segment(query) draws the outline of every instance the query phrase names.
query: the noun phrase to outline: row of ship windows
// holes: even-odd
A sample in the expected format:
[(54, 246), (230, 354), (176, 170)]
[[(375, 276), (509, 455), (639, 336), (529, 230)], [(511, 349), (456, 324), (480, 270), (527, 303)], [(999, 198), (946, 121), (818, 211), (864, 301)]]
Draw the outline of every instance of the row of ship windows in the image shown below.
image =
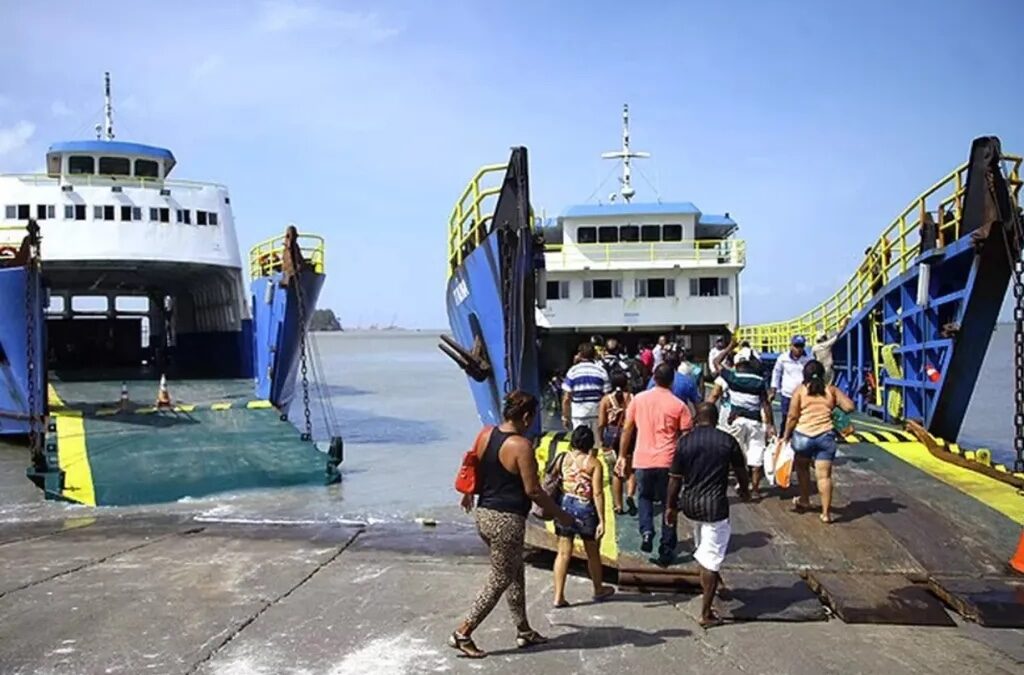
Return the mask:
[[(134, 175), (132, 171), (132, 160), (120, 157), (100, 157), (98, 161), (99, 175), (108, 175), (133, 176), (148, 178), (159, 178), (159, 163), (152, 160), (138, 159), (134, 160)], [(74, 175), (91, 175), (96, 173), (96, 159), (91, 156), (69, 156), (68, 161), (68, 173)]]
[(578, 226), (576, 238), (577, 243), (584, 244), (599, 243), (640, 242), (683, 242), (683, 226), (678, 224), (655, 225), (591, 226)]
[[(634, 278), (634, 298), (667, 298), (676, 297), (676, 280), (671, 278)], [(729, 295), (730, 278), (720, 277), (700, 277), (689, 279), (688, 291), (690, 297), (716, 297)], [(583, 299), (606, 299), (622, 297), (622, 281), (618, 279), (585, 279), (583, 283)], [(566, 280), (547, 281), (546, 296), (548, 300), (570, 300), (570, 282)]]
[[(132, 206), (96, 205), (93, 209), (93, 220), (113, 221), (118, 220), (127, 222), (143, 220), (143, 208)], [(5, 210), (5, 220), (27, 220), (33, 217), (31, 205), (24, 204), (20, 205), (6, 205)], [(87, 205), (64, 205), (64, 219), (84, 221), (87, 215)], [(216, 226), (219, 221), (218, 214), (214, 212), (195, 210), (195, 225)], [(164, 207), (150, 207), (148, 211), (149, 220), (155, 222), (170, 223), (171, 209)], [(54, 205), (41, 205), (36, 205), (34, 217), (38, 220), (56, 219), (56, 209)], [(192, 211), (187, 209), (175, 209), (177, 223), (193, 224)]]

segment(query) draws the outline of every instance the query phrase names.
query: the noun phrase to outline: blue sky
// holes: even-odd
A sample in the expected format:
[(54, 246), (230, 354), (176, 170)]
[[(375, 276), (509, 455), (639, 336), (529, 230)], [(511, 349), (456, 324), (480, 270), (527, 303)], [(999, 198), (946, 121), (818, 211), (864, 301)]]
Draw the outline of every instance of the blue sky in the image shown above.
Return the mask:
[[(290, 221), (329, 237), (329, 280), (320, 305), (334, 308), (347, 325), (395, 320), (410, 327), (444, 326), (444, 227), (454, 200), (479, 164), (504, 161), (513, 144), (529, 146), (534, 206), (551, 215), (590, 196), (610, 169), (597, 155), (618, 145), (621, 103), (632, 105), (634, 146), (655, 154), (641, 166), (667, 200), (690, 200), (709, 213), (729, 212), (740, 224), (750, 255), (741, 283), (744, 322), (786, 318), (824, 299), (854, 268), (865, 245), (919, 192), (964, 160), (974, 136), (997, 134), (1008, 152), (1024, 153), (1024, 70), (1020, 66), (1024, 3), (978, 0), (968, 3), (646, 2), (297, 2), (58, 3), (42, 1), (0, 4), (0, 24), (8, 27), (0, 44), (0, 171), (38, 170), (50, 141), (90, 136), (100, 113), (102, 71), (113, 71), (118, 138), (165, 145), (178, 155), (178, 176), (228, 183), (243, 248), (281, 230)], [(653, 196), (640, 177), (638, 199)]]

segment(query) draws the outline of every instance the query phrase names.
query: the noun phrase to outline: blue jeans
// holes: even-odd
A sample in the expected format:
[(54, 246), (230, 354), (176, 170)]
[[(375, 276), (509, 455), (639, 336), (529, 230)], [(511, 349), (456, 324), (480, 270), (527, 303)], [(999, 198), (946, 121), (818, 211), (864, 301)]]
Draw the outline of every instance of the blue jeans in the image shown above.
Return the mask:
[(560, 506), (576, 520), (575, 524), (567, 527), (555, 522), (555, 532), (559, 536), (572, 538), (578, 536), (585, 541), (592, 541), (596, 539), (596, 532), (599, 522), (595, 505), (590, 501), (583, 501), (573, 495), (561, 495)]
[(815, 461), (834, 461), (837, 449), (834, 431), (829, 431), (814, 437), (807, 436), (798, 432), (794, 431), (791, 441), (794, 454), (809, 458)]
[(785, 433), (786, 421), (787, 419), (791, 401), (791, 397), (781, 396), (780, 399), (780, 409), (781, 419), (779, 423), (779, 436), (782, 437)]
[[(667, 495), (669, 478), (669, 469), (654, 468), (656, 469), (636, 469), (635, 473), (636, 477), (639, 531), (642, 535), (655, 533), (654, 519), (655, 513), (655, 503), (665, 504)], [(670, 558), (674, 556), (677, 543), (677, 535), (675, 527), (666, 525), (662, 517), (662, 527), (659, 548), (659, 556), (665, 558)]]

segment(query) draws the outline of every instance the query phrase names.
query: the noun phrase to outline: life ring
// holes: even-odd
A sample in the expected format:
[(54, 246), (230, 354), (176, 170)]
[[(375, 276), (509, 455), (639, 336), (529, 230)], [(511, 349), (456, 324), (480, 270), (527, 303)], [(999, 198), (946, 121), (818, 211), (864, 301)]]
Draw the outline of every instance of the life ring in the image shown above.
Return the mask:
[(0, 259), (13, 259), (17, 257), (18, 253), (18, 249), (12, 246), (0, 246)]

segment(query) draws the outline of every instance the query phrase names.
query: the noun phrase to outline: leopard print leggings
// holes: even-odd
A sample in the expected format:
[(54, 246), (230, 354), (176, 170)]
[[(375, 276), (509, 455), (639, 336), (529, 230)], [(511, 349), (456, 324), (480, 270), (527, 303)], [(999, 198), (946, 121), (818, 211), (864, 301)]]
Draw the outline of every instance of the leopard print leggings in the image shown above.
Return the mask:
[(515, 514), (502, 512), (478, 507), (475, 512), (478, 532), (490, 550), (491, 569), (487, 581), (474, 602), (467, 618), (471, 630), (476, 628), (494, 608), (502, 594), (506, 592), (507, 602), (518, 631), (523, 632), (529, 630), (525, 606), (525, 572), (523, 559), (526, 517)]

